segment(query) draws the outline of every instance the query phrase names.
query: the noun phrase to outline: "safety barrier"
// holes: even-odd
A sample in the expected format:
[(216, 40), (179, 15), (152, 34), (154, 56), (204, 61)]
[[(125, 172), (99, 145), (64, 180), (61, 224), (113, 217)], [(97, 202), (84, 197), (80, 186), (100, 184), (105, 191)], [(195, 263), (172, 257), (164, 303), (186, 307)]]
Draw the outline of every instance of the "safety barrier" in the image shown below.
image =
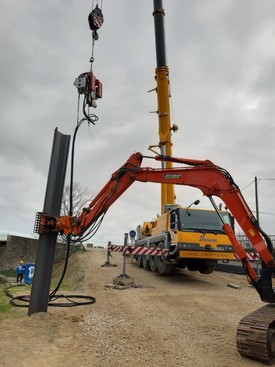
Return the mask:
[(117, 245), (111, 244), (110, 246), (109, 244), (107, 250), (113, 252), (121, 252), (123, 251), (123, 247), (125, 247), (121, 245)]
[[(109, 244), (107, 250), (109, 252), (123, 252), (123, 254), (130, 255), (136, 255), (163, 256), (167, 256), (168, 254), (168, 249), (161, 249), (149, 248), (141, 246), (140, 247), (136, 246), (129, 245), (125, 246), (121, 245)], [(253, 261), (260, 260), (259, 254), (258, 253), (246, 252), (246, 253), (248, 260)], [(235, 253), (234, 256), (236, 260), (240, 260), (238, 256)]]
[[(247, 255), (248, 260), (252, 261), (256, 260), (260, 260), (260, 257), (258, 253), (246, 252), (246, 257)], [(236, 260), (240, 260), (240, 259), (235, 253), (234, 255)]]
[(144, 246), (140, 247), (128, 245), (127, 246), (115, 245), (112, 244), (108, 246), (107, 251), (116, 252), (123, 252), (123, 254), (128, 255), (142, 255), (161, 256), (167, 256), (168, 252), (168, 249), (159, 249), (143, 247)]

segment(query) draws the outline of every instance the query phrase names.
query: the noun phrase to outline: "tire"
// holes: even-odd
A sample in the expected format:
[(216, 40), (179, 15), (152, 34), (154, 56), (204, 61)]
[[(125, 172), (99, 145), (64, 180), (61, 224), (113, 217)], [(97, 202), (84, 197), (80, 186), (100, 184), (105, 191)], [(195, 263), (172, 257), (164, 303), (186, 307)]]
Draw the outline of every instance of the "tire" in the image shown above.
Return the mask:
[(188, 262), (187, 265), (187, 269), (190, 271), (198, 271), (199, 269), (199, 265), (197, 261), (190, 261), (192, 262)]
[(177, 268), (181, 269), (185, 269), (186, 267), (186, 262), (183, 260), (179, 260), (176, 266)]
[(142, 265), (144, 269), (149, 270), (150, 270), (149, 261), (148, 257), (147, 255), (143, 255), (142, 258)]
[(203, 261), (201, 262), (203, 263), (199, 264), (198, 269), (201, 274), (210, 274), (214, 272), (216, 267), (217, 261), (215, 260), (211, 261), (211, 260), (209, 261)]
[[(153, 272), (157, 271), (157, 256), (149, 256), (149, 262), (150, 270)], [(154, 248), (155, 250), (156, 246), (156, 245), (153, 244), (150, 248)]]
[(137, 255), (137, 263), (138, 267), (142, 268), (143, 267), (142, 260), (142, 255)]
[[(168, 264), (166, 261), (166, 257), (162, 256), (156, 256), (156, 259), (157, 269), (159, 273), (164, 275), (169, 274), (173, 271), (174, 265), (172, 264)], [(164, 247), (164, 243), (162, 242), (160, 242), (157, 248), (159, 248), (163, 249)]]

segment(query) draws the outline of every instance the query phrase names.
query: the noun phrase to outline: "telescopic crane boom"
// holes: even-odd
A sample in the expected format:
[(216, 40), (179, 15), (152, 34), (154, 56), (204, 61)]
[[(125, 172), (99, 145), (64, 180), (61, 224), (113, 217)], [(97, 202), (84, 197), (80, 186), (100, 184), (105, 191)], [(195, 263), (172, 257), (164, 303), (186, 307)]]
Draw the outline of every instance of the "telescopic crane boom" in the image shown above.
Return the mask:
[[(164, 20), (165, 12), (162, 4), (162, 0), (154, 0), (154, 12), (153, 10), (155, 33), (156, 57), (156, 64), (155, 76), (157, 84), (157, 93), (159, 130), (159, 147), (162, 156), (172, 156), (172, 147), (171, 132), (178, 130), (176, 125), (171, 126), (170, 109), (170, 104), (169, 100), (170, 96), (169, 73), (169, 69), (167, 65), (166, 56), (165, 31), (164, 26)], [(173, 184), (161, 183), (161, 213), (164, 213), (164, 209), (167, 204), (175, 204), (175, 193)], [(162, 168), (172, 168), (172, 162), (168, 161), (166, 162), (162, 162)]]

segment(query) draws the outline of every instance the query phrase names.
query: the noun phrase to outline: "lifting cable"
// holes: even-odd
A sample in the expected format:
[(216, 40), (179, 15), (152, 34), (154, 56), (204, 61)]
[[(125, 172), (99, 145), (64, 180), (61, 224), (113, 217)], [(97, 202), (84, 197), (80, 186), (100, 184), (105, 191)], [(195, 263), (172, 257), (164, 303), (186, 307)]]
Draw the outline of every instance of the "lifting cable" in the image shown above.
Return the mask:
[[(78, 89), (77, 122), (73, 138), (71, 160), (71, 171), (70, 194), (70, 203), (71, 211), (68, 215), (73, 215), (72, 211), (73, 185), (74, 155), (74, 150), (77, 133), (80, 127), (85, 121), (89, 124), (91, 123), (94, 125), (98, 120), (98, 116), (89, 112), (89, 107), (97, 108), (96, 100), (102, 97), (102, 84), (95, 76), (93, 72), (94, 52), (95, 41), (99, 40), (98, 32), (104, 21), (103, 13), (102, 12), (103, 0), (101, 0), (101, 7), (99, 7), (99, 1), (92, 0), (92, 10), (88, 17), (89, 26), (92, 32), (92, 52), (90, 60), (90, 71), (86, 73), (82, 73), (75, 81), (75, 85)], [(106, 213), (106, 210), (91, 226), (88, 232), (76, 238), (70, 240), (73, 242), (85, 241), (93, 237), (99, 228)], [(80, 96), (84, 94), (82, 111), (84, 116), (80, 121), (79, 115), (80, 105)]]
[[(95, 102), (98, 98), (102, 98), (102, 85), (100, 81), (96, 79), (93, 73), (94, 51), (94, 47), (95, 43), (99, 38), (97, 31), (102, 25), (104, 20), (102, 10), (103, 0), (101, 0), (101, 9), (98, 5), (99, 1), (97, 0), (96, 6), (94, 8), (94, 0), (93, 1), (92, 6), (92, 10), (88, 17), (89, 26), (92, 31), (92, 52), (90, 60), (90, 71), (82, 74), (76, 79), (74, 84), (78, 90), (77, 117), (77, 121), (74, 133), (72, 145), (70, 183), (70, 202), (69, 215), (73, 217), (73, 188), (74, 166), (74, 161), (75, 143), (78, 130), (84, 121), (88, 121), (88, 127), (91, 122), (94, 126), (99, 117), (94, 114), (89, 112), (89, 107), (97, 107)], [(77, 242), (90, 239), (98, 230), (102, 222), (107, 210), (94, 222), (88, 233), (73, 239), (72, 239), (71, 235), (65, 236), (63, 234), (62, 238), (66, 240), (67, 245), (63, 271), (58, 283), (54, 290), (50, 293), (49, 297), (48, 306), (63, 307), (70, 307), (91, 304), (96, 302), (95, 297), (83, 295), (59, 295), (57, 293), (62, 283), (67, 270), (71, 243)], [(11, 298), (9, 303), (18, 307), (29, 307), (30, 295), (14, 296), (10, 293), (9, 289), (13, 287), (24, 285), (26, 285), (19, 283), (8, 285), (5, 289), (6, 295)], [(79, 119), (80, 101), (80, 95), (83, 94), (83, 106), (82, 111), (84, 116), (81, 120)], [(58, 299), (64, 299), (69, 302), (54, 302)], [(24, 303), (17, 303), (18, 300)]]

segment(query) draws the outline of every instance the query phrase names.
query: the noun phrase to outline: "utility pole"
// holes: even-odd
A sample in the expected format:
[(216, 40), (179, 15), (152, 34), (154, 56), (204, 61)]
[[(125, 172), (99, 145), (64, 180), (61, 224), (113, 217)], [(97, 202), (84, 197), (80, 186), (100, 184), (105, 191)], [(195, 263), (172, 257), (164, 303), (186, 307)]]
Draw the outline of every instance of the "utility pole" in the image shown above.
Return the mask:
[(258, 180), (256, 175), (255, 180), (255, 195), (256, 211), (256, 218), (258, 222), (258, 224), (260, 223), (259, 220), (259, 211), (258, 196)]

